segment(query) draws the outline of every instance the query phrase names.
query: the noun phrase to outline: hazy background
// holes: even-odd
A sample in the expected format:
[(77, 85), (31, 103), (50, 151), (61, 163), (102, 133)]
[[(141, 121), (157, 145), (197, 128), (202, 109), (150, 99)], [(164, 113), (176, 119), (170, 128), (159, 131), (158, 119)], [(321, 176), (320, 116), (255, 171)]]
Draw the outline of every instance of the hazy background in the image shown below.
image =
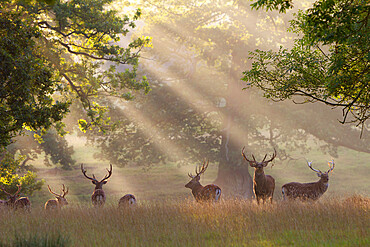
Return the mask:
[[(113, 165), (113, 175), (104, 187), (108, 203), (116, 203), (119, 197), (131, 192), (140, 200), (191, 199), (191, 191), (183, 186), (189, 181), (188, 172), (194, 173), (196, 166), (208, 158), (211, 164), (201, 180), (201, 184), (216, 183), (222, 188), (224, 198), (235, 197), (252, 198), (251, 181), (254, 173), (243, 160), (240, 151), (245, 145), (247, 156), (253, 154), (259, 161), (265, 154), (272, 155), (274, 147), (278, 154), (272, 166), (265, 167), (265, 173), (273, 176), (276, 181), (275, 199), (281, 200), (281, 185), (287, 182), (311, 182), (319, 180), (316, 174), (307, 167), (306, 159), (313, 162), (313, 167), (324, 171), (328, 169), (327, 161), (334, 159), (336, 166), (330, 177), (330, 187), (322, 199), (355, 194), (370, 196), (369, 181), (370, 135), (366, 125), (360, 138), (361, 129), (354, 126), (340, 124), (341, 111), (321, 104), (295, 104), (291, 102), (275, 102), (265, 99), (262, 92), (252, 88), (242, 89), (248, 86), (241, 79), (244, 71), (250, 68), (252, 62), (248, 59), (248, 52), (257, 49), (278, 49), (280, 45), (288, 47), (292, 44), (295, 34), (286, 32), (294, 11), (308, 7), (310, 1), (298, 1), (295, 9), (285, 14), (251, 10), (247, 1), (117, 1), (115, 7), (125, 13), (140, 6), (144, 17), (138, 23), (138, 28), (132, 31), (133, 36), (152, 36), (153, 47), (142, 51), (140, 73), (148, 76), (152, 91), (147, 95), (139, 95), (131, 103), (115, 98), (100, 98), (96, 100), (111, 107), (110, 116), (117, 124), (114, 130), (106, 135), (96, 132), (81, 133), (76, 127), (77, 120), (85, 115), (77, 103), (66, 120), (69, 133), (64, 139), (51, 134), (49, 140), (41, 145), (34, 143), (31, 137), (21, 137), (14, 146), (15, 152), (29, 155), (26, 164), (34, 166), (38, 175), (55, 190), (59, 190), (62, 183), (70, 187), (69, 202), (88, 202), (94, 187), (81, 173), (79, 164), (84, 163), (88, 175), (94, 173), (98, 179), (103, 178), (110, 163)], [(45, 185), (42, 191), (34, 194), (31, 199), (36, 205), (42, 205), (50, 196)]]

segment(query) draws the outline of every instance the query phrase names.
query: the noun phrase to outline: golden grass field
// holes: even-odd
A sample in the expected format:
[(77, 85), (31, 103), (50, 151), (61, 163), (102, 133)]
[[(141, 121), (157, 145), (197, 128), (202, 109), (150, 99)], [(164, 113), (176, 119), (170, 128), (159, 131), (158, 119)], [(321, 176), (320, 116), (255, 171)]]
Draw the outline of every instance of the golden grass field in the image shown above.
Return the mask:
[[(68, 171), (43, 165), (43, 157), (33, 163), (40, 179), (44, 179), (45, 183), (41, 191), (37, 191), (29, 197), (32, 204), (32, 210), (30, 214), (25, 213), (0, 210), (0, 247), (21, 246), (197, 246), (357, 246), (370, 246), (370, 204), (369, 155), (340, 148), (334, 171), (330, 175), (330, 185), (327, 192), (315, 203), (285, 202), (281, 201), (281, 185), (290, 181), (309, 182), (318, 181), (316, 174), (309, 169), (303, 158), (290, 163), (277, 162), (273, 168), (267, 166), (265, 173), (274, 176), (276, 184), (273, 204), (257, 205), (254, 200), (237, 201), (224, 198), (220, 203), (211, 205), (195, 203), (190, 190), (183, 187), (189, 180), (187, 173), (194, 171), (196, 163), (180, 166), (174, 163), (156, 165), (147, 170), (134, 166), (120, 168), (113, 165), (113, 174), (104, 188), (107, 195), (107, 203), (103, 209), (93, 209), (91, 203), (91, 194), (94, 188), (93, 184), (82, 175), (79, 164), (84, 163), (88, 175), (94, 173), (98, 179), (103, 178), (110, 163), (93, 158), (97, 148), (86, 146), (77, 138), (71, 142), (75, 147), (76, 168)], [(59, 212), (45, 212), (43, 208), (44, 202), (54, 197), (48, 192), (47, 183), (51, 186), (55, 192), (59, 192), (63, 183), (71, 190), (66, 197), (70, 204)], [(133, 193), (138, 201), (137, 207), (127, 210), (117, 210), (118, 199), (126, 193)], [(314, 162), (314, 167), (322, 170), (327, 169), (326, 161), (332, 158), (327, 155), (314, 151), (305, 156)], [(203, 185), (213, 183), (217, 175), (217, 164), (211, 164), (200, 180)]]
[(101, 209), (94, 209), (87, 203), (64, 208), (59, 212), (46, 212), (40, 208), (33, 209), (31, 213), (4, 211), (0, 212), (0, 240), (1, 246), (370, 246), (370, 199), (359, 196), (354, 196), (349, 198), (335, 198), (319, 201), (315, 203), (285, 202), (279, 201), (272, 204), (258, 205), (253, 201), (238, 201), (232, 200), (222, 201), (217, 204), (202, 204), (191, 201), (182, 201), (142, 202), (129, 209), (118, 209), (116, 205), (107, 205)]

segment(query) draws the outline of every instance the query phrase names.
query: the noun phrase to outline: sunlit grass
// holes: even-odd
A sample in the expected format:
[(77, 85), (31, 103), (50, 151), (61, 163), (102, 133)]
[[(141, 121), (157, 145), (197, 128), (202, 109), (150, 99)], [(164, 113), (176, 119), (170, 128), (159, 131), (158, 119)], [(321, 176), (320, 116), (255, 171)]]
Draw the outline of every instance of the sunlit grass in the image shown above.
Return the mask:
[(88, 204), (72, 205), (65, 208), (60, 212), (48, 213), (38, 208), (33, 210), (30, 214), (7, 212), (0, 212), (0, 240), (3, 245), (11, 246), (16, 239), (29, 238), (34, 235), (44, 240), (43, 236), (54, 236), (67, 246), (367, 246), (370, 242), (370, 199), (358, 196), (357, 197), (325, 200), (314, 203), (291, 203), (277, 202), (272, 205), (268, 204), (258, 206), (252, 201), (224, 201), (218, 204), (201, 204), (190, 201), (177, 201), (173, 200), (158, 202), (141, 202), (134, 208), (123, 210), (118, 210), (116, 205), (107, 205), (102, 209), (94, 209)]

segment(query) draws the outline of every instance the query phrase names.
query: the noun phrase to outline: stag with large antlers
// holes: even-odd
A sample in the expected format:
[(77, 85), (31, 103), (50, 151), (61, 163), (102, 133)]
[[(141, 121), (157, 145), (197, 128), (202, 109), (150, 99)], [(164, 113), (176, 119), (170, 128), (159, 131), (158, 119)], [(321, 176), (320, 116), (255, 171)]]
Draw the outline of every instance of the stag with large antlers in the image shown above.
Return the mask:
[(328, 162), (330, 167), (328, 171), (322, 173), (320, 170), (312, 168), (312, 162), (307, 161), (309, 168), (316, 172), (318, 177), (320, 177), (319, 181), (310, 183), (303, 183), (293, 182), (282, 185), (282, 193), (284, 199), (291, 199), (310, 200), (314, 201), (320, 198), (326, 191), (329, 185), (328, 180), (329, 182), (329, 173), (333, 170), (335, 165), (333, 160)]
[(55, 195), (56, 199), (50, 199), (46, 202), (45, 207), (46, 210), (52, 210), (56, 209), (60, 210), (62, 206), (67, 205), (69, 204), (65, 198), (65, 197), (68, 193), (68, 187), (66, 191), (64, 183), (62, 186), (62, 193), (60, 194), (58, 194), (52, 191), (49, 185), (48, 186), (49, 192), (54, 195)]
[(203, 201), (212, 201), (216, 202), (219, 201), (221, 194), (221, 190), (217, 185), (211, 184), (206, 186), (202, 186), (199, 181), (200, 181), (200, 175), (204, 173), (206, 171), (209, 162), (207, 160), (207, 165), (205, 161), (204, 160), (203, 166), (202, 164), (201, 168), (196, 169), (196, 175), (188, 174), (188, 175), (191, 179), (191, 181), (185, 185), (186, 188), (190, 188), (194, 197), (198, 202)]
[(264, 170), (263, 168), (267, 166), (269, 162), (273, 161), (275, 158), (277, 154), (275, 148), (272, 156), (269, 160), (265, 160), (267, 156), (267, 153), (262, 161), (263, 162), (257, 162), (253, 154), (252, 156), (253, 160), (249, 160), (244, 153), (245, 146), (242, 150), (242, 155), (247, 162), (248, 162), (250, 166), (254, 168), (253, 189), (258, 205), (261, 198), (265, 204), (266, 199), (270, 199), (271, 204), (272, 203), (274, 190), (275, 188), (275, 181), (273, 177), (269, 175), (265, 175)]
[(8, 200), (3, 201), (2, 200), (0, 204), (1, 204), (9, 208), (12, 208), (16, 210), (19, 209), (23, 209), (27, 211), (30, 211), (31, 207), (31, 203), (28, 197), (23, 197), (19, 198), (20, 195), (19, 194), (21, 190), (21, 185), (18, 185), (18, 190), (13, 194), (12, 194), (8, 192), (1, 186), (0, 187), (4, 193), (8, 196)]
[(103, 179), (99, 181), (96, 179), (94, 174), (90, 177), (86, 175), (86, 171), (83, 167), (83, 164), (81, 164), (81, 170), (84, 176), (90, 180), (92, 181), (92, 182), (95, 186), (95, 188), (91, 198), (92, 198), (92, 202), (94, 206), (102, 206), (105, 204), (106, 198), (105, 192), (103, 191), (102, 186), (107, 183), (107, 181), (110, 177), (112, 174), (112, 166), (110, 163), (110, 170), (107, 169), (108, 173)]

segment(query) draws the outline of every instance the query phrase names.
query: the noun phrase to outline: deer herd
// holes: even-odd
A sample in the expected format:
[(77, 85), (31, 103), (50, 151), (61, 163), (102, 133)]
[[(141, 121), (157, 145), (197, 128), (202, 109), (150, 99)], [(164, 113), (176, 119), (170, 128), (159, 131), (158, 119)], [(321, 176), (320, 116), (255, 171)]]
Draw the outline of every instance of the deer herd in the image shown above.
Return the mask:
[[(312, 168), (312, 162), (307, 162), (309, 168), (315, 172), (320, 179), (317, 182), (305, 183), (292, 182), (282, 185), (282, 191), (283, 200), (291, 200), (298, 199), (302, 201), (316, 201), (325, 193), (328, 187), (329, 173), (333, 170), (335, 165), (333, 160), (329, 162), (330, 169), (325, 172)], [(276, 158), (277, 154), (275, 149), (270, 159), (266, 160), (267, 153), (261, 162), (256, 161), (254, 154), (251, 155), (253, 159), (248, 158), (244, 152), (245, 148), (244, 146), (241, 153), (244, 158), (254, 170), (253, 185), (253, 191), (258, 205), (262, 199), (264, 204), (266, 200), (273, 201), (273, 195), (275, 188), (275, 179), (270, 175), (266, 175), (264, 171), (265, 167)], [(197, 202), (218, 202), (221, 197), (221, 188), (214, 184), (210, 184), (203, 187), (200, 183), (200, 176), (205, 173), (208, 167), (209, 161), (204, 161), (200, 167), (196, 167), (194, 176), (190, 172), (188, 175), (191, 179), (184, 187), (191, 189), (194, 197)], [(106, 199), (106, 195), (102, 187), (107, 183), (112, 174), (112, 165), (107, 170), (108, 174), (98, 181), (93, 173), (91, 177), (86, 174), (83, 164), (81, 164), (81, 173), (95, 185), (91, 198), (93, 206), (99, 208), (105, 204)], [(18, 189), (14, 194), (8, 193), (1, 185), (0, 188), (7, 196), (9, 200), (0, 200), (0, 208), (4, 207), (14, 209), (22, 209), (29, 212), (31, 208), (30, 200), (26, 197), (20, 197), (21, 185), (18, 185)], [(54, 193), (48, 184), (48, 191), (54, 195), (56, 199), (51, 199), (46, 202), (44, 206), (45, 210), (60, 210), (62, 206), (69, 205), (65, 196), (69, 193), (64, 184), (62, 184), (61, 194)], [(126, 208), (136, 204), (136, 199), (134, 195), (127, 194), (120, 198), (118, 204), (119, 208)]]

